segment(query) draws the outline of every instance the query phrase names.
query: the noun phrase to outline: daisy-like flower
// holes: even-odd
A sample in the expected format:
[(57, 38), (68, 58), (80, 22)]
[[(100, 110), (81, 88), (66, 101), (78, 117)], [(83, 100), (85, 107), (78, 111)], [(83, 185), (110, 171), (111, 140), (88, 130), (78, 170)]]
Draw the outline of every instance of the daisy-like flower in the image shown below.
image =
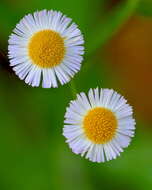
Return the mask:
[(9, 53), (10, 65), (13, 66), (13, 69), (20, 79), (25, 80), (26, 83), (33, 86), (39, 86), (42, 80), (42, 87), (47, 88), (54, 87), (58, 87), (58, 80), (62, 85), (68, 82), (80, 69), (82, 60), (83, 60), (82, 56), (84, 53), (84, 48), (83, 46), (84, 42), (83, 37), (80, 31), (75, 23), (71, 23), (71, 19), (64, 16), (61, 12), (53, 11), (48, 11), (45, 10), (37, 12), (33, 14), (29, 14), (22, 19), (16, 27), (11, 35), (9, 39), (9, 44), (8, 49)]
[(135, 121), (132, 116), (132, 108), (126, 103), (127, 101), (119, 94), (113, 90), (107, 89), (103, 89), (99, 90), (98, 88), (93, 90), (91, 88), (87, 96), (83, 92), (77, 95), (77, 100), (71, 101), (65, 115), (65, 123), (63, 131), (63, 135), (65, 136), (70, 147), (74, 153), (79, 154), (86, 157), (91, 161), (96, 162), (103, 162), (111, 160), (115, 158), (120, 155), (120, 152), (123, 152), (123, 148), (127, 147), (129, 144), (131, 139), (134, 135), (135, 125)]

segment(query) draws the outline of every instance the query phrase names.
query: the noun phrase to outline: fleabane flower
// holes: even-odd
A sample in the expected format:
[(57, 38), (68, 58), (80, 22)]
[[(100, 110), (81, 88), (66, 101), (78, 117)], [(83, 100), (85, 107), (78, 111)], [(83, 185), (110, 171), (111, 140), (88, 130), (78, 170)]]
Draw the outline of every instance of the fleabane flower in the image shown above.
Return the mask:
[(83, 46), (84, 42), (83, 37), (81, 33), (76, 24), (72, 22), (71, 18), (68, 18), (60, 12), (43, 10), (26, 16), (19, 22), (11, 35), (9, 39), (8, 54), (10, 61), (10, 65), (18, 76), (28, 84), (34, 86), (38, 86), (42, 83), (42, 87), (47, 88), (54, 87), (58, 87), (58, 80), (62, 85), (68, 82), (80, 69), (82, 60), (83, 60), (82, 56), (84, 53), (84, 48)]
[(86, 157), (91, 161), (96, 162), (103, 162), (111, 160), (117, 158), (126, 146), (127, 147), (130, 143), (131, 139), (134, 135), (135, 125), (135, 121), (132, 116), (132, 108), (122, 96), (113, 90), (107, 89), (103, 89), (99, 90), (98, 88), (89, 90), (88, 96), (83, 92), (77, 95), (77, 100), (71, 101), (69, 106), (66, 111), (64, 124), (63, 134), (66, 138), (67, 142), (74, 153), (79, 154)]

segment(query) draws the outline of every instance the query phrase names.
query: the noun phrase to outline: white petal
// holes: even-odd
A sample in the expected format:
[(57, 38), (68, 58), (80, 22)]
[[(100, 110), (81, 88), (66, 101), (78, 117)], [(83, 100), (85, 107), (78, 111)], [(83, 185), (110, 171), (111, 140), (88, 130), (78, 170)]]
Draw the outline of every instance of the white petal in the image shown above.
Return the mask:
[[(79, 71), (81, 67), (81, 63), (83, 60), (82, 56), (84, 53), (84, 49), (83, 45), (84, 41), (81, 32), (75, 23), (71, 23), (72, 19), (67, 17), (58, 11), (53, 11), (41, 10), (43, 11), (38, 11), (31, 14), (26, 15), (16, 26), (9, 38), (8, 55), (10, 62), (10, 66), (15, 66), (19, 65), (20, 67), (13, 69), (16, 70), (17, 68), (16, 74), (22, 79), (26, 78), (25, 82), (30, 85), (35, 86), (40, 85), (41, 81), (40, 82), (41, 76), (41, 70), (42, 72), (42, 87), (45, 88), (58, 87), (57, 81), (59, 81), (62, 85), (69, 82), (72, 77)], [(64, 43), (66, 50), (66, 52), (62, 61), (60, 64), (54, 67), (47, 68), (37, 67), (31, 60), (28, 49), (29, 42), (32, 36), (36, 33), (43, 30), (52, 30), (56, 32), (64, 39)], [(25, 69), (25, 65), (22, 63), (25, 63), (30, 61), (33, 66), (28, 67), (28, 69)], [(20, 68), (23, 66), (23, 69)]]
[[(66, 123), (69, 125), (65, 125), (63, 131), (63, 135), (67, 138), (66, 142), (68, 142), (74, 153), (84, 156), (93, 162), (99, 162), (97, 163), (108, 161), (117, 158), (126, 146), (127, 147), (130, 143), (131, 139), (134, 135), (135, 125), (135, 121), (132, 117), (132, 107), (127, 104), (125, 99), (123, 98), (117, 93), (112, 90), (106, 89), (101, 90), (97, 89), (90, 89), (88, 94), (88, 98), (84, 93), (77, 94), (77, 99), (70, 102), (69, 106), (66, 110), (65, 119), (64, 123)], [(109, 141), (105, 143), (97, 144), (88, 138), (83, 127), (83, 122), (86, 115), (90, 110), (95, 107), (103, 107), (111, 110), (115, 114), (118, 124), (114, 137)]]

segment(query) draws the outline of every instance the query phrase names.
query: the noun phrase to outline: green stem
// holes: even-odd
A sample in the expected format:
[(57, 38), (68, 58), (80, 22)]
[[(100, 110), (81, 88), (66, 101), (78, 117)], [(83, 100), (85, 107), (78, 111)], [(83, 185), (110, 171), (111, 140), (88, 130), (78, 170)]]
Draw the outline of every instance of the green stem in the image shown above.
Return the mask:
[(76, 86), (73, 80), (71, 80), (71, 83), (70, 81), (69, 86), (71, 90), (71, 91), (72, 96), (75, 100), (77, 92), (76, 87)]
[[(92, 36), (90, 36), (88, 41), (86, 44), (87, 50), (85, 58), (86, 57), (85, 63), (87, 63), (88, 64), (84, 64), (83, 69), (85, 72), (87, 69), (87, 68), (91, 62), (92, 61), (88, 62), (88, 61), (96, 50), (104, 45), (119, 29), (123, 24), (124, 22), (128, 20), (131, 15), (132, 17), (132, 15), (137, 7), (139, 0), (126, 0), (119, 4), (111, 13), (103, 23), (103, 20), (99, 26), (93, 32)], [(72, 93), (73, 98), (76, 98), (77, 91), (75, 85), (74, 81), (72, 80), (69, 85)]]
[(95, 51), (103, 45), (104, 45), (106, 41), (110, 39), (118, 30), (126, 20), (128, 20), (131, 15), (132, 17), (132, 15), (137, 7), (139, 0), (126, 0), (119, 4), (112, 12), (105, 21), (104, 24), (102, 21), (100, 25), (94, 31), (92, 36), (90, 36), (90, 37), (87, 44), (86, 45), (87, 49), (86, 58), (90, 57)]

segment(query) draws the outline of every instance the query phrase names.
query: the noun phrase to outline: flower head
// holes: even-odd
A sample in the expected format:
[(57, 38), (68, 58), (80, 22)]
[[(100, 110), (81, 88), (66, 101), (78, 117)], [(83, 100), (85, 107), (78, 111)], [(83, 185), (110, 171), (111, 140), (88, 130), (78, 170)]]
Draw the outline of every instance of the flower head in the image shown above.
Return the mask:
[(84, 52), (83, 42), (84, 43), (83, 37), (80, 31), (75, 23), (71, 23), (71, 19), (64, 16), (61, 12), (53, 11), (48, 11), (44, 10), (42, 11), (36, 12), (33, 14), (29, 14), (22, 19), (16, 27), (11, 35), (9, 39), (9, 44), (8, 48), (9, 52), (10, 65), (13, 66), (13, 69), (20, 79), (25, 80), (26, 83), (33, 86), (39, 86), (42, 80), (42, 85), (44, 88), (57, 87), (58, 85), (57, 81), (59, 81), (62, 85), (68, 82), (80, 69), (82, 60), (83, 60), (82, 56)]
[(91, 161), (96, 162), (103, 162), (111, 160), (115, 158), (120, 155), (120, 152), (123, 152), (123, 148), (127, 147), (129, 144), (131, 139), (134, 135), (135, 125), (135, 121), (132, 116), (132, 108), (127, 104), (125, 99), (115, 91), (108, 89), (103, 89), (99, 90), (98, 88), (93, 90), (91, 88), (87, 96), (83, 93), (78, 94), (76, 100), (72, 101), (67, 109), (65, 116), (65, 123), (63, 131), (63, 135), (67, 138), (67, 142), (74, 153), (79, 154), (86, 157)]

